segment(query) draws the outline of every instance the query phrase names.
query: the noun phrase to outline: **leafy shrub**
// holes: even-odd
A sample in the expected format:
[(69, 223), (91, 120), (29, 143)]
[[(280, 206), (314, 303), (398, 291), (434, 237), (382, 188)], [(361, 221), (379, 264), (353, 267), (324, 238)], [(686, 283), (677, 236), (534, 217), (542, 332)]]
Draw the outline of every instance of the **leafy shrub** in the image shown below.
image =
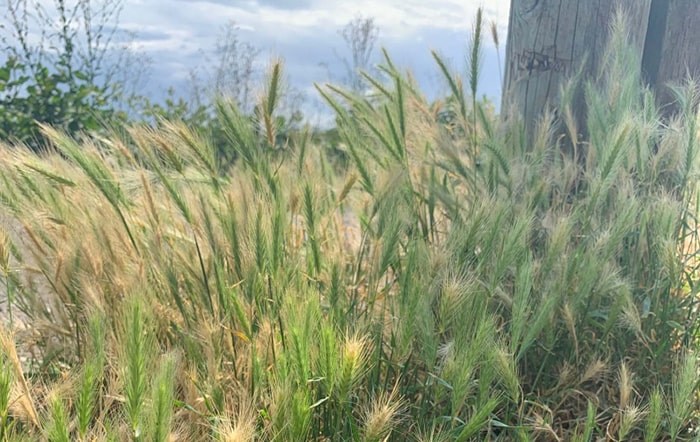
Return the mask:
[(56, 70), (44, 65), (27, 66), (14, 58), (8, 58), (0, 70), (0, 139), (24, 143), (36, 150), (46, 147), (42, 140), (40, 124), (49, 124), (75, 136), (84, 133), (97, 131), (107, 125), (115, 125), (119, 121), (126, 122), (126, 115), (116, 109), (113, 92), (107, 87), (101, 87), (94, 84), (85, 73), (62, 65)]

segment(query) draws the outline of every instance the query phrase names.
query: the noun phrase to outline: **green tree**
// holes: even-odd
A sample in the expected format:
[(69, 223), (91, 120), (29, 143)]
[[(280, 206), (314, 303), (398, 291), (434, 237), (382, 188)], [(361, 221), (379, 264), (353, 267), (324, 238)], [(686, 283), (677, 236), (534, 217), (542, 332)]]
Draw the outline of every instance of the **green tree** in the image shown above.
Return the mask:
[(5, 24), (0, 27), (0, 44), (6, 57), (0, 61), (0, 139), (24, 143), (35, 149), (41, 149), (44, 143), (38, 123), (49, 124), (75, 136), (100, 129), (106, 123), (111, 125), (126, 121), (125, 103), (127, 103), (126, 73), (132, 78), (143, 76), (142, 63), (134, 63), (134, 53), (129, 51), (126, 45), (117, 50), (113, 49), (123, 0), (54, 0), (51, 9), (43, 3), (26, 0), (4, 0), (0, 13)]

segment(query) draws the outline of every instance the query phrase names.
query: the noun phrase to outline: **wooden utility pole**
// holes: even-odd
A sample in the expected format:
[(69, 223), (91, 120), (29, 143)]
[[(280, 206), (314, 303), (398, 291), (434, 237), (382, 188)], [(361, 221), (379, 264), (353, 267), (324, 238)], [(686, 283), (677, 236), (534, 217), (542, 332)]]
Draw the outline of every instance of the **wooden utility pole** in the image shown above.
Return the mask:
[[(503, 113), (515, 112), (523, 118), (529, 134), (546, 108), (558, 106), (560, 88), (569, 77), (580, 71), (583, 79), (592, 78), (599, 72), (602, 56), (608, 43), (611, 23), (617, 10), (621, 7), (627, 17), (633, 50), (637, 51), (642, 66), (630, 66), (630, 70), (642, 68), (645, 80), (658, 92), (659, 105), (670, 105), (672, 97), (665, 85), (669, 82), (680, 82), (690, 75), (700, 75), (700, 0), (511, 0), (510, 18), (506, 52), (506, 68), (502, 107)], [(572, 103), (579, 128), (585, 133), (585, 104), (583, 94), (580, 88)]]
[(674, 111), (673, 96), (667, 85), (681, 82), (689, 76), (700, 80), (700, 0), (652, 0), (648, 29), (642, 65), (642, 69), (646, 81), (657, 92), (657, 103), (661, 105), (666, 116)]

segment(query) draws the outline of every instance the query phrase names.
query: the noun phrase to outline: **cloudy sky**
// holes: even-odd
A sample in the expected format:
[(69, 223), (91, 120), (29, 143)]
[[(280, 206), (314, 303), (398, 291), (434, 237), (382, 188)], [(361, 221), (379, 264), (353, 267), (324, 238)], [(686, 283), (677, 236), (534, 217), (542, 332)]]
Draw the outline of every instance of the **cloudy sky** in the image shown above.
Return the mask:
[[(396, 63), (409, 69), (429, 94), (436, 94), (444, 88), (430, 55), (432, 48), (445, 56), (455, 68), (464, 72), (467, 37), (478, 7), (483, 5), (486, 19), (497, 23), (502, 42), (501, 57), (503, 53), (510, 0), (203, 0), (125, 0), (120, 26), (137, 33), (136, 45), (152, 59), (149, 89), (156, 95), (172, 84), (179, 89), (186, 87), (190, 70), (205, 62), (204, 54), (212, 51), (223, 26), (232, 21), (239, 27), (239, 37), (260, 49), (263, 61), (273, 54), (285, 58), (288, 79), (292, 85), (309, 96), (311, 102), (316, 97), (312, 83), (342, 78), (344, 72), (340, 58), (349, 54), (339, 32), (343, 26), (359, 14), (374, 18), (379, 28), (378, 46), (387, 48)], [(495, 99), (500, 95), (500, 76), (496, 51), (489, 36), (486, 44), (481, 82), (482, 92)]]
[[(358, 15), (374, 18), (379, 30), (377, 47), (386, 47), (396, 64), (409, 69), (429, 96), (435, 96), (445, 89), (430, 54), (435, 49), (450, 62), (455, 70), (465, 72), (467, 39), (477, 8), (483, 5), (485, 19), (498, 25), (503, 55), (510, 0), (124, 0), (119, 25), (120, 29), (136, 34), (135, 47), (151, 61), (146, 89), (152, 97), (161, 97), (170, 85), (183, 94), (187, 91), (191, 69), (201, 69), (213, 60), (212, 54), (223, 27), (230, 22), (236, 22), (240, 39), (260, 49), (259, 64), (265, 64), (273, 54), (285, 60), (287, 78), (292, 86), (306, 96), (307, 108), (319, 102), (312, 83), (341, 80), (345, 72), (341, 58), (350, 54), (339, 32), (347, 23)], [(499, 57), (487, 32), (480, 92), (498, 101), (500, 92)], [(51, 0), (38, 0), (49, 5)]]

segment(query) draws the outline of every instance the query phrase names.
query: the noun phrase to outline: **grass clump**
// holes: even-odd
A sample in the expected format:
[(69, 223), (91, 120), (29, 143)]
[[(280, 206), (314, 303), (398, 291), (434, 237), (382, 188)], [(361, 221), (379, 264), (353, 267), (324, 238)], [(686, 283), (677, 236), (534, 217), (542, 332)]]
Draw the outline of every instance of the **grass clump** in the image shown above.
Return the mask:
[[(627, 81), (590, 83), (586, 88), (589, 112), (585, 161), (555, 133), (573, 126), (548, 115), (528, 142), (517, 122), (501, 123), (475, 100), (481, 27), (478, 23), (471, 59), (469, 93), (437, 53), (435, 59), (453, 94), (445, 102), (429, 103), (408, 75), (399, 71), (387, 54), (379, 77), (365, 77), (372, 94), (359, 96), (335, 86), (317, 88), (337, 114), (338, 130), (350, 160), (347, 171), (334, 169), (322, 146), (309, 145), (308, 133), (300, 133), (283, 147), (275, 141), (281, 66), (274, 64), (255, 120), (246, 117), (231, 103), (220, 102), (216, 111), (238, 161), (230, 174), (221, 174), (209, 142), (196, 129), (173, 122), (156, 129), (134, 127), (105, 139), (86, 140), (81, 145), (48, 127), (45, 131), (57, 150), (40, 156), (21, 146), (0, 150), (0, 198), (3, 214), (18, 230), (2, 235), (2, 277), (12, 288), (14, 338), (2, 333), (0, 368), (0, 430), (6, 439), (107, 440), (545, 440), (689, 440), (698, 417), (697, 180), (697, 91), (691, 87), (677, 89), (682, 111), (665, 124), (637, 76), (610, 59), (608, 79), (623, 76)], [(560, 116), (571, 114), (569, 94), (563, 93)], [(624, 28), (618, 28), (616, 42), (624, 41)]]

